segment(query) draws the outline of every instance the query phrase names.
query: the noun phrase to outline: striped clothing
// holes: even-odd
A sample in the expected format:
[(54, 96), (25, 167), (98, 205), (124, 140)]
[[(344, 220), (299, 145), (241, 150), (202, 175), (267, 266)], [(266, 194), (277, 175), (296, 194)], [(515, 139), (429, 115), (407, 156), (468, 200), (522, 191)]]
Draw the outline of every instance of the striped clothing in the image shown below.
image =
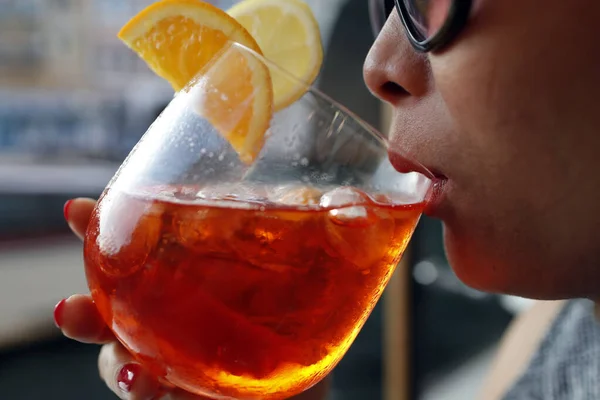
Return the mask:
[(507, 394), (504, 400), (600, 400), (600, 324), (595, 316), (593, 302), (586, 300), (575, 300), (567, 303), (554, 322), (533, 359), (528, 369)]

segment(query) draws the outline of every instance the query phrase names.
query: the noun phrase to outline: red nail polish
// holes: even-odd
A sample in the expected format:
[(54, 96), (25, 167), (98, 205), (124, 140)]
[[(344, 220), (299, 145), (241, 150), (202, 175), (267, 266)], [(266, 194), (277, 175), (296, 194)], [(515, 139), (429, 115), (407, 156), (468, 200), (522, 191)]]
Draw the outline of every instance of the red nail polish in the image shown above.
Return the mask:
[(126, 393), (130, 393), (136, 380), (139, 375), (140, 369), (140, 364), (126, 364), (119, 372), (117, 378), (117, 382), (118, 386), (122, 391)]
[(73, 201), (74, 200), (68, 200), (64, 205), (63, 209), (64, 217), (67, 222), (69, 221), (69, 214), (70, 206), (72, 205)]
[(65, 298), (58, 303), (57, 303), (54, 310), (54, 319), (56, 326), (60, 329), (63, 323), (64, 306), (65, 306), (67, 300)]

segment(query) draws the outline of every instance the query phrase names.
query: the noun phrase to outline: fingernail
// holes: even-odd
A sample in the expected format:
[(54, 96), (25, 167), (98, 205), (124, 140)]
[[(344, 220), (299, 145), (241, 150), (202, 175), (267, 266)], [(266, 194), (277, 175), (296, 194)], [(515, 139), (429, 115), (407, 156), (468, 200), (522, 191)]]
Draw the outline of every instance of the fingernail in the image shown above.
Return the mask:
[(117, 378), (117, 382), (118, 386), (122, 391), (126, 393), (130, 393), (136, 380), (139, 375), (140, 369), (140, 364), (126, 364), (119, 372)]
[(72, 199), (65, 203), (63, 209), (64, 217), (67, 222), (69, 221), (69, 214), (70, 208), (74, 200)]
[(54, 309), (54, 319), (56, 326), (60, 329), (63, 323), (64, 306), (65, 306), (67, 300), (65, 298), (58, 303), (57, 303)]

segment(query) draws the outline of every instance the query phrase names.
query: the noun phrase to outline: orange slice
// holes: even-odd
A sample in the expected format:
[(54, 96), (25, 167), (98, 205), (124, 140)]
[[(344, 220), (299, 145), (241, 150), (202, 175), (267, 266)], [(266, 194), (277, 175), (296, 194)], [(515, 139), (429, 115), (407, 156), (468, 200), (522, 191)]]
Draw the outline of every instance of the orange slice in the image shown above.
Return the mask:
[[(227, 11), (250, 32), (261, 48), (266, 58), (297, 78), (297, 82), (285, 75), (272, 72), (272, 76), (274, 91), (274, 105), (275, 111), (279, 111), (295, 102), (303, 96), (316, 79), (323, 63), (323, 50), (321, 40), (321, 35), (318, 23), (310, 7), (303, 0), (243, 0)], [(326, 2), (330, 0), (320, 0)]]
[(231, 42), (236, 42), (262, 55), (256, 42), (244, 27), (225, 12), (210, 4), (197, 0), (162, 0), (146, 8), (123, 27), (118, 36), (122, 41), (142, 58), (155, 73), (168, 81), (176, 91), (180, 91), (196, 76), (203, 76), (203, 85), (212, 85), (212, 92), (203, 93), (201, 107), (197, 110), (216, 127), (238, 153), (243, 161), (249, 163), (253, 161), (260, 151), (273, 113), (272, 84), (268, 69), (259, 59), (235, 46), (231, 46)]
[(194, 103), (199, 114), (205, 116), (226, 139), (237, 152), (241, 160), (246, 163), (252, 163), (260, 152), (263, 146), (272, 115), (273, 93), (270, 73), (268, 68), (258, 56), (236, 45), (232, 45), (211, 62), (198, 77), (199, 81), (191, 89), (195, 98)]
[(122, 28), (118, 36), (124, 43), (140, 56), (157, 75), (167, 80), (176, 91), (180, 90), (230, 41), (237, 42), (261, 54), (260, 48), (249, 32), (238, 22), (225, 12), (210, 4), (197, 0), (162, 0), (151, 5), (139, 13)]

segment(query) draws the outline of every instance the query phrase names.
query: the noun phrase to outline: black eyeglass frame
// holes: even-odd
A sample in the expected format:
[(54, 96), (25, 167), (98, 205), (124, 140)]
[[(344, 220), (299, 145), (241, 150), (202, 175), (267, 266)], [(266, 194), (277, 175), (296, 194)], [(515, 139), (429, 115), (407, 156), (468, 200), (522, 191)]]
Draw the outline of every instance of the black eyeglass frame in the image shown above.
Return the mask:
[(431, 37), (424, 40), (418, 40), (421, 35), (417, 29), (403, 0), (395, 0), (396, 8), (411, 44), (417, 51), (425, 53), (440, 49), (447, 45), (457, 36), (467, 23), (470, 13), (472, 4), (472, 0), (453, 0), (447, 17), (442, 27)]

